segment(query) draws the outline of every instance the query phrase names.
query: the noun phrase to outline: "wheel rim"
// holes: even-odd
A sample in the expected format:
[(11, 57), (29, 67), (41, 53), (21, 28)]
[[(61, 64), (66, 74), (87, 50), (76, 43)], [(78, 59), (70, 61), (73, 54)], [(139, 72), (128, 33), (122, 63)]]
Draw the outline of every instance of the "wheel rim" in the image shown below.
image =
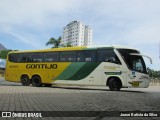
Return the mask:
[(22, 81), (24, 83), (28, 83), (28, 79), (27, 78), (23, 78)]
[(116, 88), (118, 88), (119, 87), (119, 83), (115, 81), (113, 83), (113, 87)]
[(28, 76), (22, 76), (21, 79), (21, 84), (24, 86), (28, 86), (30, 84), (30, 80)]

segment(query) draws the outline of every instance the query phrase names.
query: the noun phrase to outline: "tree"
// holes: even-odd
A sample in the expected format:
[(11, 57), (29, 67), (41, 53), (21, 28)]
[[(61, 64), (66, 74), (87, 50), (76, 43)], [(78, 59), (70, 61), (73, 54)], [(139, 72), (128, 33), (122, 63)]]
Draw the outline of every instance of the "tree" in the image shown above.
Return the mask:
[(0, 58), (2, 59), (6, 59), (7, 58), (7, 54), (11, 51), (13, 50), (1, 50), (0, 53)]
[(47, 43), (46, 42), (46, 46), (49, 45), (53, 45), (52, 49), (53, 48), (57, 48), (60, 47), (61, 39), (61, 37), (60, 37), (57, 39), (56, 39), (52, 37), (51, 37)]
[(60, 46), (65, 47), (72, 47), (71, 43), (69, 41), (67, 44), (63, 44)]
[(148, 73), (150, 77), (154, 79), (157, 78), (160, 80), (160, 69), (159, 71), (148, 68), (147, 69)]

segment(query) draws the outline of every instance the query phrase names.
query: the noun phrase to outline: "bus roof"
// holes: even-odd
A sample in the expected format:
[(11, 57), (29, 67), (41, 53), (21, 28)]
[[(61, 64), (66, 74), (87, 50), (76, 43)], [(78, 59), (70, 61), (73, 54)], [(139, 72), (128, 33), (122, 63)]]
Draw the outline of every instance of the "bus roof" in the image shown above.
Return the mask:
[[(104, 47), (105, 48), (109, 48), (122, 49), (131, 49), (136, 50), (136, 49), (131, 47), (120, 45), (99, 45), (95, 46), (90, 46), (90, 48), (95, 48), (93, 47), (98, 48)], [(89, 47), (88, 46), (88, 48), (89, 48)]]
[(82, 50), (93, 49), (102, 48), (115, 49), (113, 48), (118, 49), (128, 49), (137, 50), (135, 48), (127, 47), (128, 46), (116, 45), (99, 45), (97, 46), (84, 46), (78, 47), (80, 46), (76, 47), (70, 47), (56, 48), (45, 49), (37, 50), (27, 50), (13, 51), (9, 52), (12, 53), (19, 53), (34, 52), (40, 52), (55, 51), (63, 51), (78, 50)]

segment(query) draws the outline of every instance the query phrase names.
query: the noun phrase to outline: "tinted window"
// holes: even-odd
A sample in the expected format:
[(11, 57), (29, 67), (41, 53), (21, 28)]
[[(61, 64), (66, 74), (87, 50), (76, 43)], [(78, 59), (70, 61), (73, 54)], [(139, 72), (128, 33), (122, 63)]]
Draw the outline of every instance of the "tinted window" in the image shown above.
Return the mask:
[[(113, 50), (105, 50), (100, 49), (102, 50), (88, 50), (76, 51), (54, 52), (36, 53), (25, 53), (9, 54), (9, 61), (14, 62), (56, 62), (60, 61), (69, 62), (94, 62), (92, 61), (107, 62), (117, 63), (119, 64), (120, 62), (118, 58), (114, 52)], [(96, 54), (97, 52), (97, 56)]]
[(52, 62), (56, 61), (55, 62), (58, 61), (59, 61), (59, 53), (57, 52), (50, 52), (48, 53), (44, 53), (44, 61), (47, 62), (51, 62), (54, 61)]
[(79, 51), (77, 57), (78, 55), (77, 60), (78, 61), (83, 62), (81, 61), (87, 62), (91, 62), (96, 60), (96, 51), (94, 50), (87, 50), (89, 51), (85, 50), (87, 51)]
[(42, 62), (43, 60), (43, 53), (30, 53), (30, 61), (33, 62)]
[(9, 54), (9, 61), (12, 62), (17, 62), (18, 58), (18, 54)]
[(84, 61), (87, 61), (85, 62), (90, 61), (95, 61), (96, 59), (96, 51), (84, 51), (83, 54)]
[(76, 61), (76, 52), (75, 51), (71, 52), (70, 51), (68, 52), (60, 52), (60, 61), (71, 62), (72, 61)]
[(83, 51), (78, 51), (77, 54), (77, 61), (79, 62), (83, 62)]
[(97, 53), (97, 61), (106, 62), (108, 62), (120, 64), (120, 61), (117, 56), (113, 50), (114, 49), (105, 49), (103, 50), (98, 50)]
[(16, 54), (12, 53), (14, 54), (9, 54), (9, 61), (12, 62), (29, 62), (30, 61), (29, 54), (25, 53), (20, 53)]
[(21, 53), (16, 55), (18, 55), (17, 63), (18, 62), (29, 62), (30, 61), (29, 54), (25, 53)]

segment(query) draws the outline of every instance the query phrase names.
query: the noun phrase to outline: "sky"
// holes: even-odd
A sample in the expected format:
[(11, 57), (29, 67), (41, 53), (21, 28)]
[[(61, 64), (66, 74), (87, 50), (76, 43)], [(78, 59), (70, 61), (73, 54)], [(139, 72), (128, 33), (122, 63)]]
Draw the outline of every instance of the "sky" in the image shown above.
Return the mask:
[(52, 47), (50, 46), (45, 46), (46, 42), (52, 37), (57, 38), (62, 35), (63, 29), (70, 22), (75, 20), (80, 21), (86, 25), (89, 25), (93, 30), (93, 40), (92, 45), (120, 45), (129, 46), (137, 49), (143, 54), (150, 56), (153, 60), (153, 64), (150, 64), (148, 59), (145, 59), (147, 66), (151, 68), (151, 69), (160, 70), (160, 6), (160, 0), (0, 0), (0, 41), (6, 48), (16, 50), (25, 50), (44, 49)]

